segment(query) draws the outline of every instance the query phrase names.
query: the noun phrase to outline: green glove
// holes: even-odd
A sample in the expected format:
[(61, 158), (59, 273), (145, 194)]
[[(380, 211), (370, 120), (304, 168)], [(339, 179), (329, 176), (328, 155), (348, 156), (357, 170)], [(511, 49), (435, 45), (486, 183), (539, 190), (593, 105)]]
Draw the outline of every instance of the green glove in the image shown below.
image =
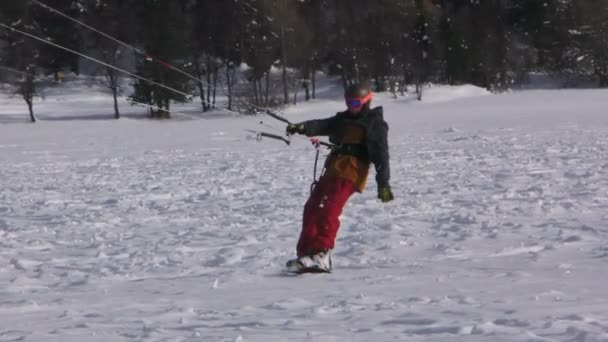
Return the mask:
[(296, 134), (303, 134), (305, 133), (305, 129), (304, 124), (300, 123), (296, 124), (288, 124), (286, 128), (286, 133), (291, 135)]
[(384, 186), (378, 188), (378, 198), (384, 203), (391, 202), (394, 198), (394, 196), (389, 185), (384, 185)]

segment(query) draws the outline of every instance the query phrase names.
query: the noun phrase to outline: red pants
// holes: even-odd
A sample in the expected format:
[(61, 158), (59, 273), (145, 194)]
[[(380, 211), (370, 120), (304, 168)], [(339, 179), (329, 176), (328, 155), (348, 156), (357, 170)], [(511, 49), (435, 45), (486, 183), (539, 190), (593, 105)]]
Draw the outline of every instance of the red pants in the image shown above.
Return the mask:
[(340, 224), (339, 217), (347, 200), (357, 191), (356, 186), (352, 181), (342, 178), (331, 178), (324, 175), (319, 181), (309, 198), (304, 208), (303, 221), (303, 225), (297, 247), (297, 255), (302, 256), (322, 250), (327, 249), (333, 249), (336, 237)]

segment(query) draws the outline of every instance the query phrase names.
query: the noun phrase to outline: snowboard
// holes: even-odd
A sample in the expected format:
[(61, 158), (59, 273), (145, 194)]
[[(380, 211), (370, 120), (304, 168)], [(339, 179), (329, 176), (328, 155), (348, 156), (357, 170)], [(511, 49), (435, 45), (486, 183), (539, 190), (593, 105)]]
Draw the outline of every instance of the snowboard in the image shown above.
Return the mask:
[(323, 268), (316, 266), (307, 267), (297, 262), (292, 263), (291, 265), (289, 261), (285, 266), (284, 273), (292, 275), (296, 275), (307, 274), (309, 273), (314, 274), (331, 273), (331, 269)]
[(332, 273), (331, 270), (328, 270), (316, 267), (308, 267), (310, 268), (289, 269), (285, 269), (284, 268), (283, 273), (287, 275), (294, 275), (294, 276), (306, 274), (328, 274)]

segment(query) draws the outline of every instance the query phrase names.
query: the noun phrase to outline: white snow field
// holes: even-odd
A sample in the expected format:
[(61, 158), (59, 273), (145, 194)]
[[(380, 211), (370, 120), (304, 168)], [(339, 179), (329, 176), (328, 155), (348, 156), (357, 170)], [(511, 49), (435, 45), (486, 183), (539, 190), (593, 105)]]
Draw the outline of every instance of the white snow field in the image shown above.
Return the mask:
[[(212, 119), (156, 121), (135, 118), (143, 110), (132, 106), (126, 119), (112, 120), (111, 98), (98, 90), (84, 87), (70, 96), (50, 96), (36, 103), (40, 123), (27, 124), (26, 106), (18, 98), (0, 96), (0, 341), (173, 341), (352, 341), (608, 341), (608, 90), (529, 90), (493, 96), (473, 87), (436, 87), (427, 89), (424, 102), (378, 94), (374, 103), (385, 107), (385, 118), (389, 121), (394, 202), (384, 205), (377, 200), (373, 171), (366, 192), (353, 196), (342, 216), (342, 226), (333, 257), (333, 274), (290, 276), (280, 274), (285, 261), (293, 255), (300, 228), (301, 214), (310, 186), (315, 151), (306, 139), (297, 138), (290, 147), (276, 140), (257, 141), (246, 129), (281, 132), (285, 125), (267, 116), (244, 118), (217, 113)], [(284, 114), (293, 121), (331, 116), (343, 106), (338, 96), (288, 108)], [(259, 125), (260, 120), (280, 131)]]

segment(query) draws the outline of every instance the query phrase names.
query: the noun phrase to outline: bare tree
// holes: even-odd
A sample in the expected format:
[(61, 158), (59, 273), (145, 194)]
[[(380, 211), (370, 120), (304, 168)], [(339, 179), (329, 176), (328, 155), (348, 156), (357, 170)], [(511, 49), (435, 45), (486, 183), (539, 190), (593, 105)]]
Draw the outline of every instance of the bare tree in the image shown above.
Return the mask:
[[(134, 39), (131, 28), (131, 25), (134, 21), (127, 6), (124, 1), (118, 0), (101, 0), (94, 3), (86, 15), (86, 19), (90, 26), (95, 27), (106, 34), (121, 41), (128, 41)], [(90, 50), (97, 51), (101, 54), (101, 60), (106, 63), (113, 66), (122, 66), (127, 56), (124, 52), (127, 49), (119, 43), (107, 37), (95, 33), (91, 33), (86, 39), (90, 45), (86, 47)], [(103, 74), (106, 80), (106, 84), (112, 92), (114, 107), (114, 118), (119, 120), (120, 116), (118, 101), (118, 97), (120, 93), (120, 86), (121, 74), (111, 67), (103, 67)]]
[[(38, 94), (44, 83), (37, 83), (38, 72), (42, 69), (39, 65), (42, 58), (41, 53), (41, 44), (34, 40), (18, 33), (19, 32), (2, 29), (0, 36), (0, 40), (6, 42), (8, 48), (3, 51), (2, 62), (9, 67), (18, 73), (18, 77), (13, 78), (15, 82), (16, 93), (20, 95), (27, 104), (29, 114), (31, 122), (37, 122), (34, 112), (34, 97)], [(22, 31), (36, 31), (37, 26), (31, 14), (29, 6), (24, 3), (3, 3), (0, 9), (0, 14), (3, 20), (13, 23), (12, 27), (17, 30)]]

